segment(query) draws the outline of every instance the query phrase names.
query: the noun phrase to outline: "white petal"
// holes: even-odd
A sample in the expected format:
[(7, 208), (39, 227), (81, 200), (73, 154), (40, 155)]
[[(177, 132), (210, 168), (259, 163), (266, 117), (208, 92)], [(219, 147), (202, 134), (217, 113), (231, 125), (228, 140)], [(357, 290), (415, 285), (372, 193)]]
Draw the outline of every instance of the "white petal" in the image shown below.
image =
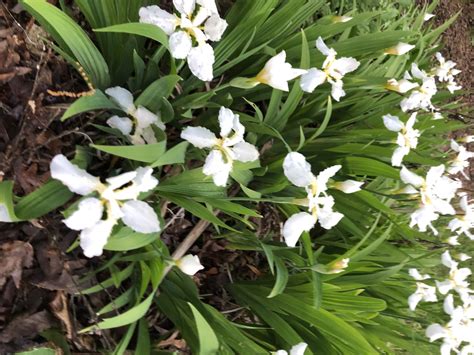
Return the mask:
[(411, 114), (405, 125), (407, 130), (412, 130), (413, 127), (416, 122), (417, 112), (415, 112)]
[(6, 206), (4, 203), (0, 203), (0, 222), (13, 222), (13, 220), (10, 215)]
[(189, 254), (176, 261), (176, 264), (181, 271), (186, 274), (191, 276), (195, 274), (200, 270), (204, 269), (204, 267), (200, 262), (198, 255), (194, 255)]
[(391, 165), (395, 167), (400, 167), (403, 160), (403, 158), (410, 152), (410, 148), (404, 146), (402, 147), (397, 147), (394, 151), (391, 160)]
[(139, 167), (136, 171), (136, 176), (133, 180), (133, 181), (137, 188), (140, 192), (146, 192), (155, 188), (158, 184), (158, 180), (153, 176), (152, 177), (153, 169), (149, 167)]
[(429, 279), (432, 278), (427, 274), (423, 274), (425, 275), (420, 274), (420, 272), (415, 268), (410, 268), (408, 271), (409, 275), (413, 278), (418, 281)]
[(139, 13), (140, 18), (138, 22), (152, 24), (157, 26), (161, 28), (167, 35), (171, 35), (175, 30), (178, 22), (177, 23), (178, 18), (173, 14), (168, 13), (168, 12), (161, 9), (155, 5), (144, 7), (140, 8)]
[(404, 126), (403, 122), (396, 116), (389, 114), (383, 116), (383, 120), (385, 127), (389, 130), (394, 132), (398, 132), (402, 130)]
[(436, 340), (444, 337), (446, 333), (446, 331), (441, 325), (437, 324), (432, 324), (427, 328), (425, 333), (428, 338), (430, 338), (430, 342), (432, 342)]
[(318, 174), (316, 178), (318, 189), (320, 192), (325, 191), (327, 190), (327, 186), (326, 186), (330, 178), (334, 176), (341, 168), (343, 166), (339, 165), (334, 165), (323, 170)]
[(152, 112), (146, 108), (142, 106), (139, 106), (136, 111), (135, 113), (135, 117), (137, 121), (137, 128), (142, 130), (149, 127), (154, 124), (155, 125), (159, 128), (163, 130), (166, 128), (162, 121), (160, 116), (159, 115)]
[(409, 296), (408, 301), (409, 309), (413, 311), (415, 311), (416, 308), (418, 304), (422, 299), (422, 295), (416, 292)]
[(121, 87), (117, 86), (115, 87), (109, 88), (104, 91), (122, 108), (122, 110), (130, 114), (134, 113), (135, 109), (133, 96), (131, 92)]
[(396, 46), (389, 48), (385, 50), (385, 54), (400, 55), (406, 54), (408, 52), (416, 46), (408, 44), (407, 43), (399, 42)]
[(213, 14), (217, 14), (218, 12), (215, 0), (196, 0), (196, 3), (202, 6), (208, 10)]
[(339, 223), (339, 221), (345, 216), (341, 213), (330, 210), (322, 209), (318, 215), (318, 219), (319, 223), (323, 228), (328, 230), (332, 228)]
[(456, 268), (458, 264), (458, 263), (453, 260), (449, 252), (450, 251), (446, 251), (442, 254), (441, 258), (442, 264), (447, 267), (450, 268)]
[(116, 115), (111, 117), (106, 121), (108, 125), (112, 128), (118, 129), (121, 133), (125, 135), (129, 135), (131, 133), (133, 126), (133, 122), (127, 117), (120, 117)]
[(334, 185), (335, 188), (347, 194), (353, 193), (357, 192), (361, 190), (361, 186), (365, 183), (363, 182), (352, 180), (346, 180), (342, 182), (336, 182)]
[(316, 46), (319, 51), (323, 54), (327, 56), (334, 56), (338, 53), (333, 49), (328, 47), (327, 46), (321, 37), (318, 37), (317, 41), (316, 39)]
[(202, 44), (198, 46), (191, 49), (187, 59), (188, 65), (192, 73), (198, 78), (203, 81), (211, 81), (213, 78), (213, 65), (215, 60), (213, 48), (208, 44)]
[(221, 137), (227, 137), (231, 132), (234, 126), (234, 120), (236, 116), (238, 120), (238, 115), (235, 115), (230, 109), (223, 107), (221, 107), (219, 111), (218, 119), (220, 128), (220, 133)]
[(441, 181), (440, 179), (443, 174), (445, 170), (445, 166), (441, 163), (440, 165), (433, 167), (430, 168), (426, 176), (426, 184), (429, 186), (435, 186), (438, 182), (442, 182)]
[(67, 227), (74, 230), (82, 230), (93, 226), (102, 219), (103, 212), (104, 210), (102, 202), (98, 199), (94, 198), (86, 198), (80, 202), (76, 211), (72, 213), (69, 217), (63, 220)]
[(449, 291), (453, 289), (453, 286), (451, 281), (449, 280), (445, 280), (440, 282), (438, 281), (436, 281), (436, 285), (438, 289), (439, 292), (444, 295), (448, 293)]
[(218, 150), (212, 150), (207, 157), (205, 163), (203, 167), (203, 173), (208, 176), (212, 176), (215, 185), (220, 186), (226, 186), (229, 174), (232, 168), (232, 162), (225, 162), (222, 152)]
[(217, 140), (215, 134), (206, 128), (202, 127), (186, 127), (181, 134), (181, 138), (186, 140), (192, 144), (196, 147), (201, 149), (204, 148), (211, 148), (216, 144)]
[(181, 31), (175, 31), (169, 38), (169, 44), (171, 53), (174, 58), (179, 59), (185, 59), (188, 55), (192, 47), (192, 40), (188, 33)]
[(177, 11), (181, 13), (189, 16), (193, 13), (195, 6), (195, 0), (173, 0), (173, 4)]
[(401, 179), (404, 183), (409, 184), (415, 187), (419, 187), (424, 183), (424, 179), (421, 177), (410, 171), (404, 166), (403, 165), (400, 171), (400, 175)]
[(307, 162), (305, 158), (302, 154), (296, 152), (292, 152), (287, 154), (284, 160), (283, 165), (284, 173), (288, 180), (296, 186), (301, 187), (305, 187), (311, 184), (315, 177), (314, 176), (311, 171), (311, 165)]
[(435, 17), (435, 15), (430, 13), (425, 13), (423, 20), (426, 21), (430, 20), (431, 18)]
[(293, 346), (290, 350), (289, 354), (292, 355), (304, 355), (306, 349), (308, 345), (306, 343), (302, 342)]
[(251, 162), (257, 160), (259, 157), (259, 153), (256, 147), (253, 145), (247, 142), (239, 142), (232, 147), (232, 150), (235, 156), (235, 160), (237, 160), (243, 162)]
[(453, 313), (454, 309), (454, 301), (453, 296), (454, 295), (450, 294), (448, 295), (447, 295), (443, 303), (443, 308), (446, 314), (450, 315)]
[(209, 17), (205, 23), (204, 30), (205, 33), (208, 39), (215, 42), (216, 41), (220, 41), (224, 32), (228, 26), (227, 22), (216, 14), (215, 14), (210, 17)]
[(351, 57), (341, 57), (343, 58), (336, 59), (332, 64), (332, 69), (337, 71), (337, 72), (343, 76), (349, 73), (354, 71), (359, 67), (360, 63), (360, 62), (355, 59)]
[(115, 224), (115, 221), (111, 220), (102, 220), (97, 223), (93, 226), (89, 228), (83, 230), (80, 235), (80, 245), (83, 250), (85, 256), (89, 258), (102, 255), (103, 251), (103, 247), (105, 246)]
[(300, 79), (300, 86), (303, 91), (311, 93), (315, 90), (316, 87), (322, 84), (326, 81), (327, 76), (326, 75), (323, 71), (316, 68), (312, 68), (307, 71), (307, 73), (303, 74)]
[(137, 175), (136, 171), (131, 171), (112, 177), (106, 179), (106, 180), (109, 185), (107, 190), (115, 190), (127, 184), (133, 180), (136, 176)]
[(122, 221), (128, 226), (134, 230), (140, 233), (151, 233), (158, 232), (161, 230), (159, 221), (156, 212), (146, 203), (142, 201), (133, 200), (125, 202), (121, 209), (123, 214)]
[(343, 82), (340, 80), (339, 80), (332, 83), (331, 94), (334, 100), (339, 101), (340, 101), (340, 98), (346, 95), (345, 91), (343, 89)]
[(65, 156), (60, 154), (55, 156), (52, 160), (50, 166), (51, 174), (52, 178), (59, 180), (73, 192), (82, 195), (86, 195), (96, 190), (97, 187), (100, 186), (100, 182), (99, 178), (92, 176), (84, 170), (71, 163)]
[(314, 226), (316, 222), (315, 218), (310, 214), (305, 212), (301, 212), (293, 215), (285, 222), (282, 233), (285, 240), (286, 246), (294, 247), (303, 232), (307, 232), (311, 230)]

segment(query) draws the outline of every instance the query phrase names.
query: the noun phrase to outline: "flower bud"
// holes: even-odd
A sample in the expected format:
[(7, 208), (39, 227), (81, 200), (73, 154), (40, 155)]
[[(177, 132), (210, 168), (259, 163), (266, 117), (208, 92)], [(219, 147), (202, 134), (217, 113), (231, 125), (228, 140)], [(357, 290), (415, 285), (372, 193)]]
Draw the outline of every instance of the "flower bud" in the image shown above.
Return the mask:
[(348, 194), (356, 192), (361, 190), (361, 186), (365, 183), (353, 180), (345, 180), (347, 181), (339, 182), (335, 182), (333, 186), (334, 188), (344, 192)]
[(199, 257), (196, 255), (189, 254), (176, 261), (176, 266), (184, 273), (191, 276), (195, 274), (200, 270), (204, 269), (204, 267), (200, 262)]
[(389, 48), (384, 51), (384, 54), (398, 55), (402, 55), (407, 53), (414, 48), (415, 48), (415, 45), (411, 45), (406, 43), (400, 42), (397, 45)]

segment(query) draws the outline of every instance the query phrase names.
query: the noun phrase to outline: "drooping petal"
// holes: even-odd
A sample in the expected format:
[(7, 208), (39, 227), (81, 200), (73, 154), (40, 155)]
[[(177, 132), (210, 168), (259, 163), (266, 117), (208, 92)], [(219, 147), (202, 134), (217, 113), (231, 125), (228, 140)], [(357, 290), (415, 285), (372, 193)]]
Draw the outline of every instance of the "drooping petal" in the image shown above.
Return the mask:
[(231, 148), (235, 156), (234, 159), (243, 162), (251, 162), (257, 160), (259, 157), (259, 153), (256, 147), (253, 145), (247, 142), (240, 142), (236, 144)]
[(341, 75), (344, 76), (348, 73), (355, 71), (360, 65), (360, 62), (355, 59), (356, 58), (348, 57), (341, 57), (343, 58), (336, 59), (333, 63), (331, 67), (331, 68), (337, 72)]
[(103, 212), (104, 210), (102, 202), (98, 199), (94, 198), (86, 198), (79, 203), (76, 211), (72, 213), (69, 217), (63, 220), (67, 227), (74, 230), (82, 230), (93, 226), (102, 219)]
[(199, 271), (203, 269), (204, 269), (204, 267), (200, 262), (199, 257), (196, 255), (189, 254), (176, 261), (176, 266), (184, 273), (191, 276), (195, 274)]
[(214, 14), (207, 19), (204, 26), (204, 32), (209, 40), (216, 42), (221, 40), (222, 36), (228, 25), (226, 21), (219, 16), (218, 14)]
[(144, 23), (152, 24), (157, 26), (163, 30), (167, 35), (171, 35), (175, 31), (178, 21), (177, 23), (178, 18), (173, 14), (167, 13), (169, 12), (162, 10), (159, 6), (153, 5), (149, 6), (140, 8), (139, 13), (139, 22)]
[(227, 137), (231, 132), (234, 126), (234, 120), (236, 115), (230, 109), (223, 107), (221, 107), (219, 111), (218, 120), (220, 128), (220, 133), (221, 137)]
[(105, 90), (105, 93), (111, 97), (121, 108), (124, 111), (132, 115), (135, 111), (135, 108), (133, 96), (131, 92), (124, 88), (117, 86), (115, 87), (109, 88)]
[(205, 43), (191, 49), (187, 59), (188, 65), (193, 75), (203, 81), (211, 81), (213, 78), (213, 65), (215, 60), (213, 48), (209, 44)]
[(340, 98), (346, 95), (345, 91), (343, 89), (343, 84), (342, 80), (337, 80), (332, 83), (331, 91), (331, 95), (335, 101), (340, 101)]
[(405, 126), (408, 131), (413, 129), (413, 127), (416, 122), (417, 112), (415, 112), (411, 114), (405, 125)]
[(150, 233), (159, 232), (161, 229), (159, 220), (157, 215), (153, 208), (149, 206), (146, 202), (135, 200), (125, 202), (121, 208), (123, 214), (122, 219), (124, 223), (135, 231), (142, 233)]
[(401, 146), (403, 147), (397, 147), (394, 151), (392, 155), (391, 161), (391, 165), (395, 167), (397, 167), (401, 166), (402, 162), (404, 157), (409, 154), (410, 150), (411, 149), (405, 146)]
[(288, 180), (296, 186), (301, 187), (305, 187), (311, 184), (311, 183), (315, 178), (311, 171), (311, 165), (307, 162), (305, 157), (301, 154), (297, 152), (292, 152), (287, 154), (284, 160), (283, 165), (284, 173)]
[(173, 4), (176, 10), (180, 13), (186, 15), (190, 17), (194, 11), (195, 5), (196, 0), (173, 0)]
[(449, 252), (450, 251), (446, 251), (442, 254), (441, 259), (441, 261), (443, 265), (449, 268), (457, 268), (458, 264), (457, 262), (453, 260)]
[(323, 71), (316, 68), (312, 68), (307, 71), (307, 73), (303, 74), (300, 79), (300, 85), (301, 89), (305, 92), (312, 93), (315, 89), (318, 86), (322, 84), (326, 81), (327, 76)]
[(116, 176), (107, 178), (106, 181), (109, 185), (107, 190), (115, 190), (127, 184), (133, 180), (136, 176), (137, 175), (136, 171), (131, 171)]
[(284, 224), (282, 233), (286, 244), (290, 247), (294, 247), (303, 232), (309, 232), (314, 226), (316, 222), (315, 218), (310, 214), (306, 212), (302, 212), (292, 215)]
[(103, 247), (105, 246), (115, 224), (115, 220), (101, 220), (91, 227), (83, 230), (80, 235), (80, 245), (83, 250), (84, 255), (89, 258), (102, 255), (103, 251)]
[(430, 324), (432, 325), (428, 326), (425, 332), (426, 336), (430, 339), (430, 343), (438, 339), (445, 337), (446, 331), (446, 329), (439, 324)]
[(232, 162), (225, 162), (222, 152), (218, 150), (212, 150), (207, 157), (205, 163), (203, 167), (203, 173), (208, 176), (212, 176), (214, 182), (216, 186), (226, 186), (229, 175), (232, 168)]
[(318, 221), (321, 226), (325, 229), (329, 230), (336, 226), (339, 222), (344, 216), (343, 214), (332, 210), (332, 207), (328, 208), (324, 208), (319, 211), (318, 216)]
[(423, 298), (421, 294), (415, 292), (409, 296), (408, 301), (409, 309), (413, 311), (415, 311), (416, 308), (418, 304), (422, 299)]
[(404, 126), (403, 122), (396, 116), (389, 114), (382, 116), (384, 124), (387, 129), (394, 132), (398, 132), (402, 130)]
[(334, 56), (338, 53), (333, 49), (328, 47), (327, 46), (321, 37), (318, 37), (317, 41), (316, 39), (316, 46), (319, 51), (323, 54), (327, 56)]
[(424, 183), (424, 179), (421, 177), (410, 171), (404, 166), (403, 165), (400, 171), (400, 175), (401, 179), (404, 183), (409, 184), (415, 187), (419, 187)]
[(181, 138), (186, 140), (192, 144), (196, 147), (201, 149), (206, 148), (210, 148), (214, 146), (217, 142), (217, 138), (216, 138), (215, 134), (206, 128), (202, 127), (186, 127), (181, 133)]
[(443, 308), (446, 314), (450, 315), (453, 314), (454, 308), (454, 301), (453, 296), (454, 295), (450, 294), (448, 295), (447, 295), (443, 303)]
[(306, 349), (308, 345), (306, 343), (302, 342), (293, 346), (290, 350), (289, 355), (304, 355)]
[(60, 181), (69, 188), (69, 190), (80, 195), (86, 195), (96, 190), (100, 184), (100, 179), (91, 175), (84, 170), (71, 163), (64, 155), (60, 154), (53, 158), (50, 165), (51, 177)]
[(189, 34), (183, 31), (175, 31), (169, 38), (169, 45), (172, 56), (177, 59), (185, 59), (188, 55), (192, 47), (192, 40)]
[(120, 117), (116, 115), (115, 115), (111, 117), (106, 121), (108, 125), (112, 128), (118, 129), (121, 133), (127, 136), (131, 133), (133, 126), (133, 122), (127, 117)]
[(422, 275), (416, 268), (410, 268), (408, 271), (409, 275), (413, 278), (418, 281), (429, 279), (431, 278), (430, 275), (426, 274)]

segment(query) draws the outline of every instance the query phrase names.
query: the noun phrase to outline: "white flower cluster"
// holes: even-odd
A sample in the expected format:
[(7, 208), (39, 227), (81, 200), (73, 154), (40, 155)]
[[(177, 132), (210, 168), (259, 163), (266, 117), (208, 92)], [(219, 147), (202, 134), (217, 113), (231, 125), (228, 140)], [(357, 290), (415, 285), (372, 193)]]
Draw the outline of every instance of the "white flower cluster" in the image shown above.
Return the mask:
[[(421, 281), (431, 279), (430, 275), (421, 275), (417, 269), (410, 269), (409, 273), (417, 282), (417, 290), (409, 297), (408, 302), (410, 308), (413, 312), (420, 301), (429, 302), (438, 302), (437, 291), (444, 297), (444, 312), (450, 316), (450, 321), (443, 326), (437, 323), (430, 325), (426, 330), (426, 336), (432, 341), (442, 339), (441, 354), (448, 355), (453, 351), (458, 354), (472, 354), (474, 349), (474, 290), (470, 288), (470, 285), (467, 279), (472, 273), (470, 269), (465, 267), (461, 268), (458, 267), (459, 263), (453, 259), (449, 251), (445, 251), (441, 257), (441, 263), (449, 269), (448, 277), (442, 281), (435, 280), (435, 286), (430, 286)], [(465, 261), (472, 258), (465, 254), (458, 254), (457, 259), (461, 261)], [(455, 295), (450, 291), (455, 291), (461, 304), (455, 307)]]
[(214, 51), (208, 41), (216, 42), (220, 40), (227, 27), (227, 22), (219, 16), (215, 0), (173, 0), (173, 4), (179, 15), (172, 14), (155, 5), (143, 7), (139, 10), (140, 22), (156, 25), (164, 31), (169, 37), (169, 45), (172, 56), (177, 59), (186, 59), (190, 70), (196, 77), (203, 81), (211, 81), (213, 78)]

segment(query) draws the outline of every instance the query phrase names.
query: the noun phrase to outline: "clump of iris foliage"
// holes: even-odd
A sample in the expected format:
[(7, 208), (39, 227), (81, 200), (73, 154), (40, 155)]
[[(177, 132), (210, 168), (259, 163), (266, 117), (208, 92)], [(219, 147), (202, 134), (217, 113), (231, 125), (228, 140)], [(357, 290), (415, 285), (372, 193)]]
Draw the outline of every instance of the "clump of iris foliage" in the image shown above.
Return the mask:
[[(24, 0), (20, 2), (52, 36), (54, 49), (79, 71), (91, 89), (70, 105), (61, 120), (75, 120), (79, 114), (95, 110), (93, 125), (101, 134), (92, 145), (77, 147), (75, 155), (52, 157), (50, 182), (22, 199), (12, 195), (12, 181), (0, 184), (0, 220), (10, 222), (33, 219), (58, 208), (63, 212), (65, 225), (80, 232), (76, 244), (88, 258), (100, 256), (100, 264), (85, 280), (93, 280), (97, 272), (109, 272), (110, 278), (80, 292), (86, 295), (116, 288), (122, 291), (111, 303), (97, 310), (100, 320), (82, 332), (123, 327), (116, 349), (102, 349), (120, 354), (133, 349), (138, 354), (163, 353), (157, 344), (177, 330), (193, 354), (328, 354), (431, 353), (456, 351), (473, 354), (474, 302), (469, 283), (469, 257), (473, 211), (460, 180), (471, 156), (461, 140), (449, 142), (449, 133), (466, 126), (449, 118), (450, 113), (463, 111), (455, 96), (460, 92), (455, 64), (441, 56), (440, 36), (455, 18), (436, 28), (431, 20), (437, 1), (422, 9), (407, 2), (295, 0), (180, 1), (166, 2), (139, 0), (73, 1), (92, 30), (86, 33), (70, 15), (72, 9), (60, 1), (61, 9), (41, 0)], [(259, 252), (268, 263), (260, 265), (262, 275), (256, 281), (242, 280), (235, 273), (226, 287), (235, 304), (248, 311), (235, 321), (202, 300), (191, 275), (204, 271), (198, 256), (187, 252), (206, 227), (215, 238), (225, 239), (230, 250)], [(173, 221), (173, 214), (166, 212), (177, 208), (200, 221), (176, 250), (169, 250), (159, 236)], [(150, 331), (146, 316), (154, 313), (170, 320), (174, 328), (160, 335)], [(102, 172), (102, 180), (85, 171), (97, 160), (114, 161), (113, 169)], [(280, 226), (259, 228), (268, 211), (279, 216)]]

